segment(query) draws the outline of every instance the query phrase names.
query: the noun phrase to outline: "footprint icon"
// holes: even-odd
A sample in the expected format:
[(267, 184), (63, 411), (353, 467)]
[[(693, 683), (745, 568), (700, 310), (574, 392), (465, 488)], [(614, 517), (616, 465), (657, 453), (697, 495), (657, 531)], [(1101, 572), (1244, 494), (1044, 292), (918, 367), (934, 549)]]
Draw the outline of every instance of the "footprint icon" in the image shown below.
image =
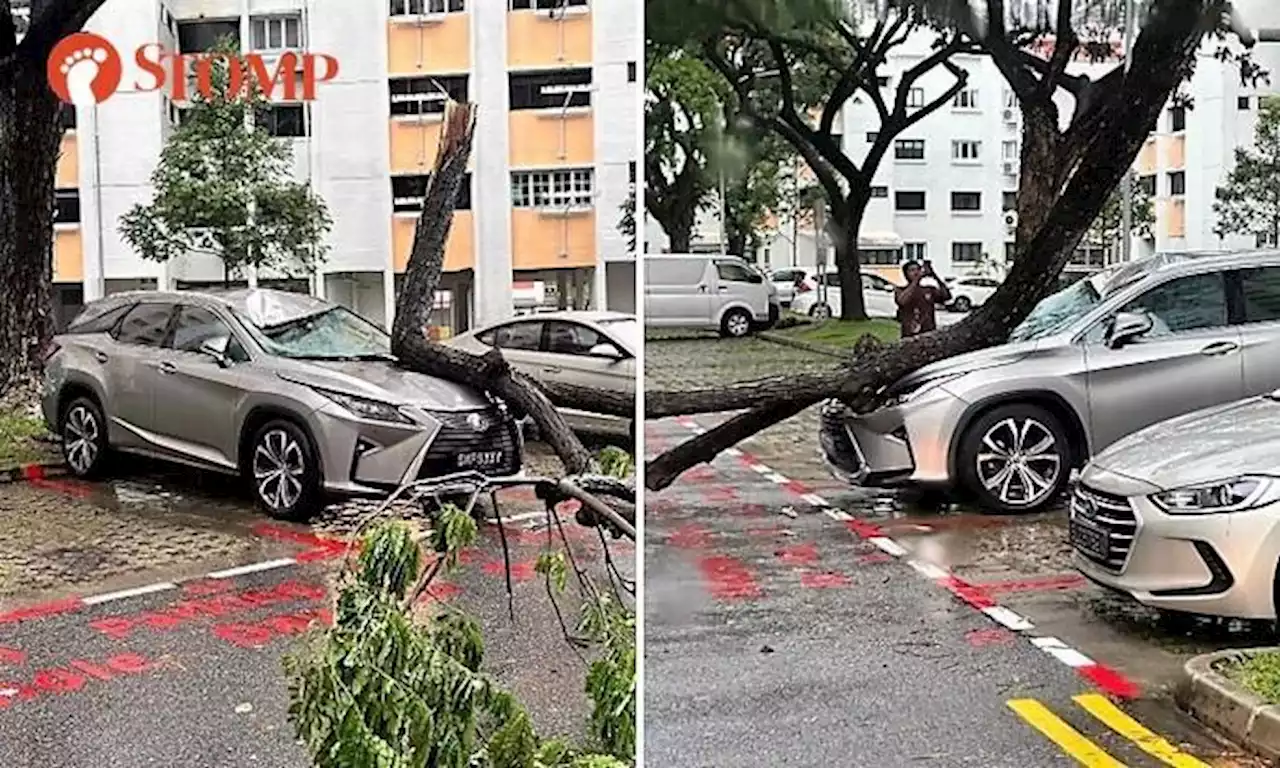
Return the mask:
[(67, 91), (73, 103), (79, 107), (90, 107), (99, 100), (95, 94), (94, 85), (102, 70), (102, 66), (110, 56), (105, 48), (90, 48), (86, 47), (74, 51), (65, 57), (60, 67), (60, 71), (65, 77)]

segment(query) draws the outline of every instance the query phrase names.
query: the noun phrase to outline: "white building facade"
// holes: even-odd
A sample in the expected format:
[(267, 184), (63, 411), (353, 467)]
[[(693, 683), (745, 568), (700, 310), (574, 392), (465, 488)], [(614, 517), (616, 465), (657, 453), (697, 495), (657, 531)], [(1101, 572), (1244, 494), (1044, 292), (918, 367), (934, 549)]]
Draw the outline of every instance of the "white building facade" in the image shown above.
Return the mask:
[(65, 319), (80, 303), (120, 290), (220, 284), (224, 278), (220, 259), (197, 254), (165, 264), (143, 261), (119, 235), (120, 216), (153, 196), (149, 178), (182, 110), (164, 90), (140, 90), (134, 50), (158, 42), (169, 52), (197, 53), (225, 35), (240, 39), (242, 50), (272, 57), (287, 49), (329, 54), (340, 62), (337, 77), (320, 85), (314, 102), (273, 103), (268, 129), (294, 144), (296, 174), (324, 198), (333, 219), (326, 260), (315, 275), (243, 275), (244, 283), (279, 285), (328, 297), (389, 328), (395, 309), (396, 286), (408, 258), (421, 192), (433, 166), (443, 110), (440, 92), (479, 104), (471, 178), (453, 222), (433, 323), (448, 333), (510, 316), (525, 295), (544, 305), (634, 310), (635, 258), (618, 226), (634, 177), (639, 134), (639, 1), (611, 0), (607, 11), (596, 9), (604, 0), (108, 0), (85, 28), (110, 40), (126, 64), (118, 92), (98, 107), (71, 110), (58, 177), (59, 208), (55, 247), (55, 279)]

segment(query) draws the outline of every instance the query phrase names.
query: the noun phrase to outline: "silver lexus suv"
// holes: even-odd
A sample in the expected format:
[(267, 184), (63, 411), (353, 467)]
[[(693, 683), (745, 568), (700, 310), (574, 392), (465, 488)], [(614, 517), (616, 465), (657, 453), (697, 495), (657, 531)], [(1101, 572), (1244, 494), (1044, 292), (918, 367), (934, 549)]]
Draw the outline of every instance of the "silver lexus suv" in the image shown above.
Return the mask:
[(224, 293), (148, 292), (121, 294), (91, 303), (54, 342), (45, 365), (43, 417), (60, 438), (70, 471), (83, 478), (101, 474), (110, 451), (139, 454), (244, 477), (268, 514), (286, 519), (304, 519), (317, 511), (325, 495), (379, 494), (418, 478), (474, 469), (491, 475), (513, 475), (521, 469), (521, 435), (504, 405), (471, 388), (395, 367), (386, 332), (344, 308), (312, 296), (258, 289)]
[(888, 405), (871, 413), (856, 416), (838, 402), (823, 404), (820, 438), (827, 463), (836, 475), (856, 484), (875, 486), (914, 484), (969, 492), (984, 511), (1009, 513), (1042, 509), (1067, 485), (1071, 470), (1125, 435), (1174, 416), (1280, 389), (1280, 252), (1237, 253), (1164, 254), (1097, 273), (1044, 300), (1012, 335), (1009, 343), (942, 361), (909, 375), (890, 387)]

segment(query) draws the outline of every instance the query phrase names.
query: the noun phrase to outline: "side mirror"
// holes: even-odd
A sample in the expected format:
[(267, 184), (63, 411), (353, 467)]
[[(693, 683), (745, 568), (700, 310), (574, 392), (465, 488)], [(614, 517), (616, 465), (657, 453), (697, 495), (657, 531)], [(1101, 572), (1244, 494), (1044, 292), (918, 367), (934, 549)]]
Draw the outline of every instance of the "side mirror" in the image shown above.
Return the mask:
[(1150, 315), (1145, 312), (1122, 312), (1117, 314), (1111, 323), (1106, 339), (1106, 343), (1109, 348), (1117, 349), (1132, 341), (1137, 339), (1151, 331), (1154, 324)]
[(226, 336), (220, 336), (205, 340), (200, 347), (200, 352), (212, 358), (222, 367), (227, 367), (230, 363), (227, 353), (230, 345), (230, 338)]
[(763, 276), (753, 272), (748, 275), (748, 282), (754, 284), (761, 284), (765, 282)]
[(621, 360), (624, 356), (619, 348), (612, 344), (608, 343), (601, 343), (591, 348), (589, 352), (591, 356), (611, 358)]

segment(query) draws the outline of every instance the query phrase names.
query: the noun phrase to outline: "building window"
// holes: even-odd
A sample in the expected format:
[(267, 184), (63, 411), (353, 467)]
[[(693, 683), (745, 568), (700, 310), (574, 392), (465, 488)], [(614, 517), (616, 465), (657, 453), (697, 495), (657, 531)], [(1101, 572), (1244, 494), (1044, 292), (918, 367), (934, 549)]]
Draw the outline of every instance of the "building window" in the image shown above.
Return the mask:
[(272, 104), (258, 108), (256, 116), (256, 122), (258, 126), (265, 129), (270, 135), (278, 137), (304, 137), (309, 135), (305, 109), (302, 104)]
[(909, 242), (904, 244), (904, 257), (906, 261), (922, 262), (926, 260), (928, 251), (926, 242)]
[(967, 88), (957, 93), (953, 101), (953, 108), (958, 109), (978, 109), (978, 90), (975, 88)]
[(924, 211), (926, 208), (926, 192), (922, 191), (900, 191), (895, 194), (895, 209), (899, 211)]
[(258, 51), (273, 51), (302, 48), (305, 44), (302, 40), (301, 20), (299, 16), (279, 16), (277, 17), (257, 17), (250, 20), (252, 49)]
[(77, 126), (77, 112), (75, 106), (64, 102), (60, 102), (59, 119), (59, 125), (62, 130), (75, 130)]
[(469, 75), (461, 75), (394, 78), (389, 81), (390, 103), (390, 111), (392, 115), (419, 115), (437, 113), (443, 113), (448, 99), (460, 102), (468, 101)]
[(1239, 111), (1248, 111), (1251, 107), (1251, 100), (1249, 96), (1241, 96), (1237, 98), (1237, 106)]
[(1175, 133), (1185, 130), (1186, 120), (1186, 107), (1174, 107), (1169, 110), (1170, 131)]
[(569, 7), (586, 7), (588, 4), (588, 0), (511, 0), (510, 6), (511, 10), (528, 10), (532, 9), (543, 10), (554, 10)]
[(925, 142), (921, 139), (900, 139), (895, 142), (895, 159), (900, 160), (923, 160), (925, 157)]
[[(422, 210), (430, 174), (392, 176), (391, 181), (394, 212), (416, 212)], [(466, 173), (455, 206), (455, 210), (471, 210), (471, 173)]]
[(1019, 159), (1018, 145), (1016, 140), (1007, 140), (1002, 143), (1002, 158), (1006, 161), (1014, 161)]
[(874, 144), (878, 140), (879, 136), (879, 132), (867, 132), (865, 137), (868, 144)]
[[(591, 94), (589, 89), (592, 82), (592, 69), (586, 68), (528, 72), (514, 72), (509, 75), (510, 110), (564, 108), (567, 99), (567, 107), (587, 107), (591, 105)], [(570, 93), (555, 92), (560, 89), (570, 87), (581, 88)]]
[(1002, 211), (1008, 212), (1006, 211), (1016, 210), (1017, 206), (1017, 191), (1004, 191), (1002, 195)]
[(953, 192), (951, 194), (951, 209), (954, 211), (981, 211), (981, 192)]
[(968, 161), (973, 161), (978, 160), (980, 156), (981, 142), (973, 140), (957, 140), (952, 142), (952, 154), (953, 160)]
[(78, 189), (57, 189), (55, 193), (55, 223), (62, 224), (72, 224), (80, 222), (80, 201)]
[(1013, 262), (1016, 255), (1016, 242), (1012, 241), (1006, 241), (1004, 244), (1004, 262), (1009, 265)]
[(859, 249), (859, 260), (861, 264), (867, 265), (878, 266), (895, 265), (900, 263), (900, 252), (896, 249), (882, 249)]
[(562, 169), (542, 171), (517, 171), (511, 173), (513, 206), (519, 208), (559, 209), (593, 206), (593, 171), (589, 168), (577, 169)]
[(982, 256), (982, 242), (952, 242), (952, 259), (953, 263), (975, 263), (980, 261)]
[(1185, 194), (1186, 188), (1185, 171), (1176, 171), (1168, 174), (1169, 182), (1170, 195), (1176, 196)]
[(629, 183), (634, 186), (637, 182), (637, 163), (633, 161), (628, 162), (629, 179)]
[(870, 189), (870, 198), (888, 198), (888, 190), (887, 186), (872, 186)]
[(637, 63), (633, 61), (627, 62), (627, 78), (628, 82), (633, 83), (637, 81)]
[(1016, 94), (1012, 89), (1004, 89), (1004, 109), (1013, 109), (1018, 106), (1018, 102)]
[(911, 108), (923, 108), (925, 105), (925, 92), (923, 88), (913, 87), (908, 90), (906, 107)]
[(465, 12), (465, 0), (390, 0), (390, 16), (413, 16), (451, 12)]
[(228, 39), (238, 47), (240, 42), (240, 26), (238, 21), (202, 21), (180, 22), (178, 26), (178, 41), (180, 53), (199, 53), (208, 51), (214, 48), (224, 39)]
[(1148, 196), (1153, 198), (1156, 194), (1157, 181), (1155, 175), (1142, 176), (1138, 178), (1138, 187)]

